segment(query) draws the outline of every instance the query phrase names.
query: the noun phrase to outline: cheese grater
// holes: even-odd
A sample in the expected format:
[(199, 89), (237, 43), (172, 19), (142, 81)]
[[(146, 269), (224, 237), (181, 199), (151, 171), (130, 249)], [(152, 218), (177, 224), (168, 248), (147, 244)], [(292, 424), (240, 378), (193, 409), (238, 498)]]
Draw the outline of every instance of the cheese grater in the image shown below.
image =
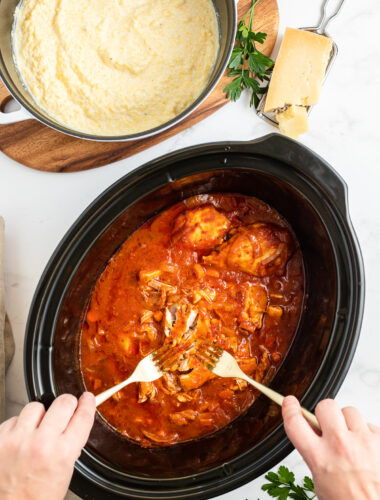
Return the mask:
[[(308, 31), (331, 38), (326, 31), (327, 26), (331, 20), (337, 16), (345, 0), (339, 0), (335, 10), (332, 14), (328, 15), (327, 12), (327, 7), (331, 0), (324, 0), (321, 9), (321, 17), (319, 23), (316, 27), (312, 27), (298, 28), (302, 30)], [(277, 127), (279, 126), (277, 121), (275, 112), (264, 112), (266, 97), (265, 93), (259, 102), (256, 112), (259, 117), (269, 123)], [(332, 48), (326, 69), (325, 78), (326, 78), (338, 53), (338, 48), (336, 43), (332, 39)], [(307, 112), (310, 113), (312, 106), (307, 106)]]

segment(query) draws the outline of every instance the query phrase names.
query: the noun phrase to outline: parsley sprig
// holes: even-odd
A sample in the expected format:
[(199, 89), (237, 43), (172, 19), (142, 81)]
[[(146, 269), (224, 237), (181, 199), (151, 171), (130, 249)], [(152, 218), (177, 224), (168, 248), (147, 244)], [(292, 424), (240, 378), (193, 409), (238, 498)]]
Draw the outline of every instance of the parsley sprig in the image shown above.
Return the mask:
[[(260, 0), (252, 0), (252, 3), (244, 18), (239, 21), (236, 38), (236, 43), (231, 55), (228, 67), (228, 76), (235, 77), (230, 84), (225, 87), (223, 91), (227, 93), (227, 97), (236, 102), (240, 97), (243, 89), (251, 89), (252, 93), (250, 104), (256, 108), (262, 95), (266, 92), (267, 87), (259, 85), (265, 81), (269, 81), (269, 76), (274, 65), (274, 61), (258, 50), (256, 44), (263, 44), (267, 36), (267, 33), (258, 32), (256, 33), (252, 30), (255, 6), (259, 3)], [(249, 15), (248, 26), (246, 21)]]
[(310, 477), (305, 476), (303, 480), (303, 486), (295, 485), (295, 476), (286, 466), (280, 466), (277, 473), (274, 472), (270, 472), (264, 477), (270, 482), (263, 485), (261, 489), (266, 492), (272, 497), (281, 500), (287, 500), (288, 498), (298, 500), (310, 500), (316, 498), (313, 481)]

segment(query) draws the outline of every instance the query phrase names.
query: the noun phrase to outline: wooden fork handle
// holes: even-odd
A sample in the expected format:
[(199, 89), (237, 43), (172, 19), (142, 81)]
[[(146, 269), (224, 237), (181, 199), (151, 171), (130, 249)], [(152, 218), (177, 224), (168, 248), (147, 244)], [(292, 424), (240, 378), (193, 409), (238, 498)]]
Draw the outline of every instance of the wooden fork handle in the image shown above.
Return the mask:
[[(263, 385), (251, 378), (244, 374), (244, 377), (241, 377), (252, 385), (269, 398), (280, 406), (282, 406), (284, 400), (284, 396), (269, 388)], [(311, 425), (313, 427), (321, 433), (321, 428), (317, 419), (314, 414), (302, 407), (301, 408), (302, 413), (305, 418)]]

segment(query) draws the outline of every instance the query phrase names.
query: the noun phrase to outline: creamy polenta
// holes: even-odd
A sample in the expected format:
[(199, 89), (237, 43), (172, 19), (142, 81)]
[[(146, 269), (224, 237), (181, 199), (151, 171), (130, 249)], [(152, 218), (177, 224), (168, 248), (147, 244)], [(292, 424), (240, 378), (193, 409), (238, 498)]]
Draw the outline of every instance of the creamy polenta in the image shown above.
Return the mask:
[(38, 105), (57, 121), (72, 129), (90, 134), (109, 136), (126, 135), (148, 130), (167, 122), (179, 114), (195, 101), (206, 85), (216, 58), (218, 46), (218, 29), (215, 11), (211, 0), (25, 0), (17, 10), (13, 39), (16, 64), (27, 88)]

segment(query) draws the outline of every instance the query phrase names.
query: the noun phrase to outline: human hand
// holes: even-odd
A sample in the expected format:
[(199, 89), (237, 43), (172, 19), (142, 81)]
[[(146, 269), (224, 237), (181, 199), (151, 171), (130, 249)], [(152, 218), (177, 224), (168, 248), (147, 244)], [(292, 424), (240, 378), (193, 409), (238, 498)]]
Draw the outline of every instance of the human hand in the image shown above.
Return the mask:
[(294, 396), (287, 396), (283, 402), (282, 411), (286, 433), (293, 444), (302, 456), (312, 472), (316, 493), (319, 500), (378, 500), (380, 496), (380, 428), (371, 424), (367, 424), (360, 412), (356, 408), (348, 407), (341, 410), (335, 401), (328, 399), (322, 401), (317, 405), (315, 413), (322, 430), (322, 435), (318, 435), (310, 426), (302, 415), (299, 402)]
[(18, 417), (13, 417), (0, 425), (0, 500), (58, 500), (63, 499), (67, 491), (73, 471), (73, 467), (88, 439), (94, 421), (95, 409), (95, 397), (90, 393), (85, 393), (77, 400), (74, 396), (67, 394), (58, 397), (52, 404), (47, 413), (41, 403), (33, 402), (25, 406)]

